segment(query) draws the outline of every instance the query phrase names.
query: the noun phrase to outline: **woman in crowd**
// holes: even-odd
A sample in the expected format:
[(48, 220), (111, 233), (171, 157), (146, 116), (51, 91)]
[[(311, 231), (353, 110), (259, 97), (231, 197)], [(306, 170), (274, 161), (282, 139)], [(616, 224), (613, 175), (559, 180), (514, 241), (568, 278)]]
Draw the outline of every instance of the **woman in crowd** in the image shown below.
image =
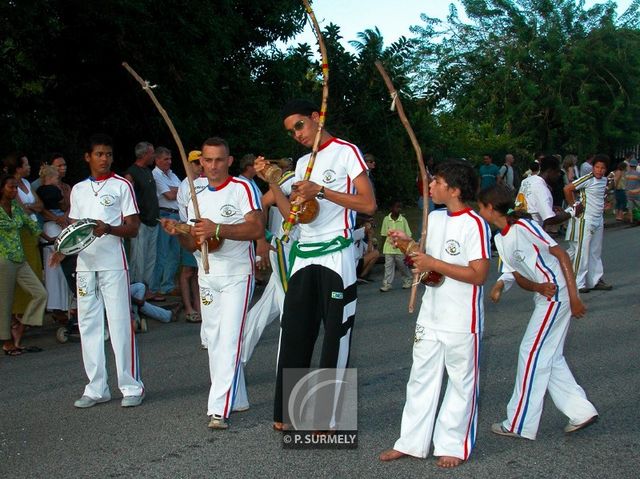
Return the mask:
[(44, 243), (43, 252), (43, 258), (46, 290), (48, 294), (47, 309), (54, 312), (54, 317), (62, 322), (66, 319), (66, 312), (69, 308), (70, 292), (61, 267), (52, 267), (48, 264), (50, 256), (54, 253), (54, 241), (69, 223), (63, 210), (64, 194), (61, 187), (59, 169), (53, 166), (43, 165), (40, 171), (40, 186), (36, 192), (43, 204), (42, 215), (45, 221), (43, 228), (42, 239)]
[[(31, 171), (29, 160), (23, 153), (9, 155), (4, 162), (6, 172), (17, 180), (18, 195), (16, 199), (22, 206), (24, 210), (33, 221), (38, 221), (37, 214), (42, 212), (42, 204), (40, 200), (32, 189), (30, 183), (27, 179), (30, 175)], [(42, 263), (39, 248), (39, 232), (35, 235), (27, 228), (23, 228), (20, 232), (22, 246), (26, 259), (32, 270), (38, 278), (42, 280)], [(21, 317), (25, 314), (31, 298), (30, 292), (17, 286), (13, 299), (13, 310), (14, 318), (12, 330), (16, 346), (19, 347), (25, 324)], [(41, 327), (43, 318), (41, 316), (36, 324), (27, 324)]]
[(25, 325), (41, 325), (45, 309), (47, 294), (42, 284), (26, 260), (20, 233), (24, 226), (35, 236), (39, 235), (40, 231), (39, 225), (16, 199), (18, 192), (18, 183), (14, 175), (1, 175), (0, 180), (0, 299), (13, 298), (15, 290), (17, 284), (30, 293), (30, 299), (26, 306), (25, 311), (18, 324), (12, 328), (11, 321), (11, 312), (12, 302), (4, 300), (0, 303), (0, 340), (4, 341), (2, 347), (4, 354), (12, 356), (20, 355), (25, 351), (37, 350), (40, 348), (24, 348), (20, 347), (20, 341)]

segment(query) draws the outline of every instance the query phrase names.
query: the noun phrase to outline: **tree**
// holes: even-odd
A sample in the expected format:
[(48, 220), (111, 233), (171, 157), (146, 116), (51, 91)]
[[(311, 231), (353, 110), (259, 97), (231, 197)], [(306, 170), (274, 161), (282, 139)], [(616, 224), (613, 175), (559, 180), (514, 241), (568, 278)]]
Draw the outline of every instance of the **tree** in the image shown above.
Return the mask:
[(640, 37), (637, 15), (639, 1), (635, 0), (627, 12), (617, 20), (613, 2), (586, 10), (583, 2), (568, 0), (463, 0), (463, 5), (470, 20), (467, 24), (461, 20), (454, 6), (450, 6), (449, 27), (436, 20), (423, 16), (424, 25), (412, 28), (418, 40), (415, 62), (422, 75), (415, 78), (418, 90), (427, 91), (426, 82), (436, 81), (439, 86), (441, 126), (455, 125), (462, 137), (446, 139), (450, 132), (442, 131), (446, 149), (454, 149), (461, 144), (468, 145), (468, 151), (459, 151), (461, 156), (480, 155), (485, 152), (503, 153), (507, 150), (589, 153), (598, 150), (612, 153), (617, 147), (637, 143), (640, 139), (636, 126), (639, 118)]
[(121, 66), (126, 59), (146, 80), (159, 85), (156, 94), (172, 118), (187, 148), (198, 146), (207, 135), (218, 134), (228, 137), (232, 145), (251, 145), (250, 135), (259, 136), (259, 115), (263, 112), (261, 98), (253, 93), (253, 71), (260, 66), (255, 51), (277, 40), (291, 38), (304, 24), (304, 7), (296, 0), (273, 0), (269, 2), (251, 2), (247, 0), (190, 0), (188, 4), (166, 0), (112, 0), (108, 2), (61, 1), (50, 0), (39, 2), (6, 1), (0, 4), (0, 16), (7, 27), (4, 38), (0, 42), (0, 58), (5, 66), (0, 74), (0, 94), (0, 129), (4, 132), (0, 145), (2, 151), (19, 148), (36, 157), (54, 149), (66, 152), (71, 164), (70, 173), (81, 177), (86, 171), (81, 165), (82, 140), (94, 131), (107, 131), (116, 139), (116, 170), (131, 162), (133, 143), (145, 139), (175, 148), (169, 133), (149, 100)]

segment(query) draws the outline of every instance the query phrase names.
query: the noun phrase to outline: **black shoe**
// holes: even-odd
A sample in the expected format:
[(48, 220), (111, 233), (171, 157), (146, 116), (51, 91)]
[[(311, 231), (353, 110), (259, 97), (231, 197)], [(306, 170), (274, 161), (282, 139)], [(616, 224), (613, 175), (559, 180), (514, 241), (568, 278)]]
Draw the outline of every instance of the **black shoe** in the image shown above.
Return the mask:
[(606, 283), (602, 280), (601, 280), (591, 289), (596, 290), (608, 291), (612, 290), (612, 285)]
[(587, 293), (591, 290), (590, 289), (585, 287), (586, 288), (580, 288), (578, 289), (579, 293)]

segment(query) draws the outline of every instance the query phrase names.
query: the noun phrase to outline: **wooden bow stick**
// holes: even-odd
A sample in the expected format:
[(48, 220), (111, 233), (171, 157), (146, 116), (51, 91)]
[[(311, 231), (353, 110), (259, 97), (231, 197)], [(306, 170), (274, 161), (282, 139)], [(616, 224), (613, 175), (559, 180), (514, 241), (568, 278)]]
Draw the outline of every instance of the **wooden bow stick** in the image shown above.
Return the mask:
[[(326, 48), (318, 22), (308, 0), (302, 0), (304, 4), (309, 17), (315, 30), (321, 54), (323, 80), (322, 101), (319, 114), (318, 129), (314, 141), (311, 155), (303, 178), (305, 181), (309, 179), (311, 175), (319, 149), (319, 146), (326, 117), (327, 105), (329, 93), (329, 72), (328, 57)], [(291, 205), (289, 216), (283, 226), (284, 233), (282, 240), (286, 242), (289, 234), (296, 221), (297, 216), (300, 210), (300, 204), (296, 203)]]
[[(398, 115), (408, 134), (415, 151), (422, 181), (423, 199), (422, 229), (419, 246), (421, 252), (425, 251), (429, 209), (428, 198), (428, 177), (426, 168), (423, 159), (422, 151), (414, 132), (405, 114), (399, 95), (387, 73), (380, 61), (376, 61), (375, 65), (383, 79), (386, 85), (392, 99), (392, 104), (391, 109), (397, 108)], [(408, 309), (410, 314), (414, 312), (417, 293), (417, 287), (420, 282), (420, 276), (418, 272), (414, 276)]]
[[(190, 173), (190, 169), (182, 142), (170, 118), (155, 96), (152, 90), (156, 86), (151, 84), (147, 81), (143, 80), (131, 66), (126, 61), (121, 64), (134, 78), (139, 83), (149, 96), (161, 115), (168, 127), (178, 147), (179, 153), (183, 163), (187, 176), (191, 197), (193, 202), (195, 218), (200, 219), (200, 212), (193, 180)], [(201, 247), (203, 266), (205, 273), (209, 274), (208, 250), (206, 241), (203, 241)]]

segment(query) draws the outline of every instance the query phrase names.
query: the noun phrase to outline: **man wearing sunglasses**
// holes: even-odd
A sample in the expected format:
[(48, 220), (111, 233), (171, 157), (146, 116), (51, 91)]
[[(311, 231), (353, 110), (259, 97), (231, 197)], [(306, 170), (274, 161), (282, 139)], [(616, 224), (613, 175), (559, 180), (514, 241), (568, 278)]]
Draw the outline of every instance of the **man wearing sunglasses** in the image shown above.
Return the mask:
[[(299, 224), (299, 242), (293, 244), (290, 274), (283, 313), (274, 410), (274, 428), (282, 431), (290, 420), (283, 410), (283, 398), (288, 402), (288, 393), (283, 390), (283, 370), (290, 368), (309, 368), (321, 321), (324, 326), (324, 336), (319, 368), (347, 368), (351, 335), (356, 306), (356, 286), (355, 253), (352, 237), (357, 212), (373, 215), (377, 208), (365, 161), (359, 149), (354, 145), (331, 135), (328, 131), (322, 130), (317, 157), (309, 180), (303, 180), (311, 155), (307, 154), (298, 160), (295, 171), (294, 195), (297, 201), (306, 201), (316, 198), (320, 204), (318, 217), (309, 224)], [(313, 146), (320, 117), (317, 106), (305, 100), (293, 100), (285, 105), (281, 113), (286, 131), (299, 143), (309, 148)], [(281, 212), (286, 219), (291, 206), (290, 200), (282, 192), (277, 182), (269, 184)], [(269, 164), (261, 157), (254, 163), (259, 176)], [(335, 425), (327, 423), (325, 429), (331, 429)]]

